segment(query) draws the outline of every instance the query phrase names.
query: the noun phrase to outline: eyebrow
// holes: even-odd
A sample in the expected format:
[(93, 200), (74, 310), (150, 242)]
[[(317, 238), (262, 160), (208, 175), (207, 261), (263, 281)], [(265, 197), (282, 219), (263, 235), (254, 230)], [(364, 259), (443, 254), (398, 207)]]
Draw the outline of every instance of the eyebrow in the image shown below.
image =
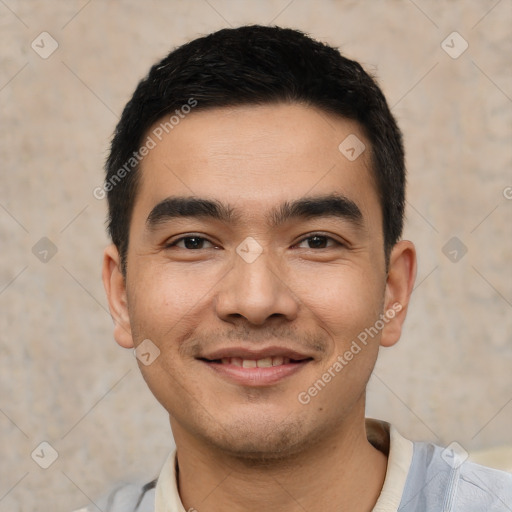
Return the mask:
[[(290, 220), (302, 218), (307, 219), (323, 217), (334, 217), (346, 220), (357, 226), (362, 225), (363, 217), (361, 211), (354, 201), (340, 194), (329, 194), (329, 195), (306, 197), (291, 201), (286, 201), (276, 208), (272, 209), (268, 215), (268, 224), (272, 227), (276, 227)], [(233, 208), (216, 200), (194, 197), (177, 197), (171, 196), (158, 203), (151, 211), (146, 220), (146, 226), (148, 230), (153, 231), (160, 225), (176, 218), (183, 218), (187, 217), (213, 219), (229, 224), (236, 223), (240, 217), (239, 213)]]

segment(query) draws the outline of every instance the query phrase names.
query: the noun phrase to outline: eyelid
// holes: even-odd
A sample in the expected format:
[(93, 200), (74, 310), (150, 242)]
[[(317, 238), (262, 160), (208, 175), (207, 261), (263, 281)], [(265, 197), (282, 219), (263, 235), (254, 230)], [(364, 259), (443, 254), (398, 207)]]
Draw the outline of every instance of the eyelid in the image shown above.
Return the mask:
[(188, 233), (183, 235), (182, 235), (175, 239), (171, 241), (165, 241), (163, 245), (164, 248), (168, 248), (176, 246), (177, 244), (185, 239), (192, 238), (198, 238), (211, 244), (212, 246), (217, 247), (218, 245), (210, 240), (206, 237), (200, 234), (194, 233)]
[(313, 232), (304, 236), (294, 244), (294, 246), (298, 245), (307, 240), (316, 236), (323, 237), (334, 242), (336, 245), (341, 246), (347, 246), (347, 243), (341, 241), (330, 234), (329, 233), (319, 232)]
[[(207, 237), (197, 233), (186, 233), (188, 234), (183, 234), (171, 242), (166, 241), (163, 245), (165, 249), (166, 248), (174, 247), (180, 242), (188, 238), (198, 238), (209, 243), (214, 247), (218, 247), (219, 244), (214, 243)], [(344, 247), (348, 244), (339, 240), (330, 234), (322, 232), (311, 232), (301, 237), (298, 241), (293, 244), (293, 247), (299, 245), (310, 238), (317, 236), (325, 238), (330, 241), (334, 242), (338, 246)]]

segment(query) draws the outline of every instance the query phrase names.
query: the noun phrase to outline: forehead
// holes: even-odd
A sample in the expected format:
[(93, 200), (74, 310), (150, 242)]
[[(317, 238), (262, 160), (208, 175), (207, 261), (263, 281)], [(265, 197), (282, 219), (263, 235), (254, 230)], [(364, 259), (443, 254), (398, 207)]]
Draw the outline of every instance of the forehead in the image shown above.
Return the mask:
[[(195, 196), (219, 200), (253, 217), (280, 203), (306, 196), (340, 193), (356, 202), (362, 211), (374, 216), (379, 214), (378, 201), (371, 169), (370, 146), (357, 122), (331, 115), (312, 107), (296, 104), (270, 104), (255, 106), (241, 106), (193, 111), (167, 130), (162, 130), (161, 122), (156, 123), (145, 135), (154, 139), (155, 145), (141, 162), (139, 187), (135, 207), (139, 214), (148, 214), (153, 206), (169, 196)], [(358, 153), (364, 145), (366, 149), (354, 160), (352, 146)]]

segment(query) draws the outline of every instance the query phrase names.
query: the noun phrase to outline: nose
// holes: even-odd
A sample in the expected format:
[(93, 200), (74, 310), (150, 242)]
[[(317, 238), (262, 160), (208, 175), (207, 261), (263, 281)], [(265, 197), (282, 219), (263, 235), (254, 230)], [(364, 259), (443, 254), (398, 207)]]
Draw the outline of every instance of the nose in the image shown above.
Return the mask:
[(299, 307), (299, 303), (288, 283), (285, 282), (285, 271), (276, 259), (264, 251), (255, 261), (249, 262), (236, 254), (232, 268), (221, 281), (215, 299), (216, 312), (219, 318), (225, 321), (231, 322), (235, 319), (243, 317), (250, 323), (254, 325), (263, 325), (271, 319), (279, 317), (291, 321), (296, 318)]

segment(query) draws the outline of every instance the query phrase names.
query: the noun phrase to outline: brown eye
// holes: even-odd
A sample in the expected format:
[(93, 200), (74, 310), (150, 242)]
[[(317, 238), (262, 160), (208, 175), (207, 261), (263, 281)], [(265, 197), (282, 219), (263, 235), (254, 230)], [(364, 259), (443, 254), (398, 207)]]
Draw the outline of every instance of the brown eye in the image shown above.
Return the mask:
[(187, 237), (183, 237), (168, 245), (167, 247), (172, 247), (176, 246), (185, 249), (194, 250), (201, 249), (205, 248), (203, 244), (210, 244), (213, 248), (213, 244), (206, 239), (202, 237), (196, 236), (189, 236)]
[[(321, 249), (331, 247), (335, 245), (342, 245), (330, 237), (323, 235), (314, 235), (306, 238), (302, 240), (299, 244), (299, 248), (314, 249)], [(308, 244), (305, 246), (302, 244)]]

